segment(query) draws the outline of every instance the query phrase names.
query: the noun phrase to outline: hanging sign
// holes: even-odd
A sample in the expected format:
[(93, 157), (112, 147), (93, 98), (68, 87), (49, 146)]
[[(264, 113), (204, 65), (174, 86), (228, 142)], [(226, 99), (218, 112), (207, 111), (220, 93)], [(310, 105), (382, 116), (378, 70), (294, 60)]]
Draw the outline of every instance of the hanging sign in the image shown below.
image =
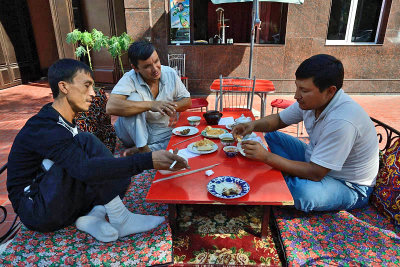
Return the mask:
[(170, 31), (170, 35), (171, 43), (190, 43), (190, 0), (170, 0), (170, 16), (171, 20)]

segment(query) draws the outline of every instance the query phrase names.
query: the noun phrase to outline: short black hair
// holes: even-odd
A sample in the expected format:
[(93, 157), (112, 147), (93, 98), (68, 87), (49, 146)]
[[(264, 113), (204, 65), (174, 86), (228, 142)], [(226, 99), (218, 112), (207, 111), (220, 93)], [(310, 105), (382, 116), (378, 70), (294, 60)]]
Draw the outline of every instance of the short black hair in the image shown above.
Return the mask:
[(56, 98), (59, 94), (59, 89), (58, 82), (63, 81), (70, 83), (72, 83), (75, 76), (77, 72), (82, 71), (87, 74), (89, 74), (93, 78), (94, 76), (92, 71), (89, 66), (82, 62), (74, 59), (65, 58), (57, 61), (51, 65), (48, 71), (48, 80), (53, 94), (53, 98)]
[(313, 78), (314, 85), (319, 88), (320, 92), (324, 91), (331, 86), (336, 86), (337, 90), (341, 89), (343, 85), (344, 73), (344, 68), (342, 62), (336, 58), (330, 55), (324, 54), (319, 54), (311, 57), (302, 62), (296, 71), (296, 79), (304, 79)]
[(128, 56), (131, 63), (133, 65), (136, 67), (138, 66), (138, 60), (146, 60), (152, 55), (155, 50), (155, 49), (152, 43), (147, 41), (138, 41), (131, 44), (128, 50)]

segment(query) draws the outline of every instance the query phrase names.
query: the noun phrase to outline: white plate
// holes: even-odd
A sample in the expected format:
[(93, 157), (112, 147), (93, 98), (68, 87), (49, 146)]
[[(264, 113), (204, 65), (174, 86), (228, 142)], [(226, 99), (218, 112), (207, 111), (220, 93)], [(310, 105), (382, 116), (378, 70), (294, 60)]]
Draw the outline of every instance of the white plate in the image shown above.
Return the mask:
[[(268, 149), (265, 145), (261, 140), (256, 140), (257, 136), (256, 138), (250, 137), (252, 138), (243, 138), (243, 140), (241, 141), (251, 140), (259, 142), (267, 151)], [(244, 150), (243, 150), (241, 146), (241, 142), (238, 142), (237, 147), (240, 153), (244, 156), (245, 156)]]
[[(200, 131), (196, 128), (191, 126), (183, 126), (175, 128), (171, 131), (176, 135), (181, 136), (189, 136), (194, 135)], [(189, 133), (185, 135), (184, 135), (179, 132), (186, 129), (190, 129)]]
[(235, 126), (239, 123), (235, 123), (226, 125), (225, 126), (228, 130), (232, 130), (234, 126)]
[(187, 148), (188, 150), (189, 151), (196, 154), (207, 154), (215, 152), (218, 148), (218, 145), (214, 143), (213, 145), (213, 149), (208, 151), (198, 151), (196, 146), (195, 148), (194, 144), (197, 142), (192, 142), (194, 143), (189, 144)]
[[(216, 135), (208, 135), (206, 131), (204, 129), (201, 133), (204, 137), (211, 138), (219, 138), (220, 134)], [(219, 128), (216, 129), (220, 129), (224, 131), (224, 133), (228, 133), (229, 132), (225, 129)]]
[[(220, 198), (227, 199), (232, 199), (241, 197), (245, 195), (249, 192), (250, 188), (249, 184), (245, 181), (239, 178), (230, 176), (220, 176), (211, 180), (207, 185), (207, 190), (213, 195)], [(231, 195), (227, 196), (222, 194), (222, 189), (225, 187), (230, 187), (231, 184), (237, 184), (242, 189), (240, 193), (235, 195)], [(218, 186), (221, 185), (223, 186)]]

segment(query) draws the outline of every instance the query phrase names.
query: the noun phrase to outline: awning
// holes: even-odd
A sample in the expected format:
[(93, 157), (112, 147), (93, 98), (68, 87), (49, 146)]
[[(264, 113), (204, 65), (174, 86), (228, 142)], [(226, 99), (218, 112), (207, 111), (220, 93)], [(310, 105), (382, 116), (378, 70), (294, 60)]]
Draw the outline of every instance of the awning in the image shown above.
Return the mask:
[[(213, 4), (219, 4), (230, 3), (247, 2), (251, 2), (254, 0), (211, 0)], [(260, 0), (258, 1), (275, 2), (289, 3), (298, 4), (303, 4), (304, 2), (304, 0)]]

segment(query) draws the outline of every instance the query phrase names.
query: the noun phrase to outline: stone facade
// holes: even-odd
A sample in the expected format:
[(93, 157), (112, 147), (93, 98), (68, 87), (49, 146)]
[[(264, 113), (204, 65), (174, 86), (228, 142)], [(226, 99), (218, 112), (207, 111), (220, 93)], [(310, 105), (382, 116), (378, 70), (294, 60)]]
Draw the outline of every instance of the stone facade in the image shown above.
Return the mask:
[[(305, 59), (315, 54), (323, 53), (330, 54), (342, 60), (345, 68), (345, 79), (344, 88), (346, 92), (354, 93), (400, 94), (400, 0), (393, 0), (391, 6), (386, 32), (383, 44), (371, 45), (325, 45), (330, 13), (331, 1), (306, 0), (303, 5), (289, 4), (288, 11), (286, 33), (286, 40), (284, 45), (254, 45), (253, 73), (257, 78), (270, 80), (274, 82), (276, 89), (276, 93), (291, 93), (295, 91), (294, 78), (294, 73), (299, 64)], [(248, 76), (250, 44), (218, 45), (168, 45), (168, 1), (160, 0), (125, 0), (125, 11), (127, 31), (134, 39), (146, 38), (151, 39), (158, 51), (163, 64), (167, 64), (167, 53), (186, 53), (186, 74), (189, 78), (189, 90), (194, 95), (209, 95), (209, 85), (221, 74), (225, 76)]]

